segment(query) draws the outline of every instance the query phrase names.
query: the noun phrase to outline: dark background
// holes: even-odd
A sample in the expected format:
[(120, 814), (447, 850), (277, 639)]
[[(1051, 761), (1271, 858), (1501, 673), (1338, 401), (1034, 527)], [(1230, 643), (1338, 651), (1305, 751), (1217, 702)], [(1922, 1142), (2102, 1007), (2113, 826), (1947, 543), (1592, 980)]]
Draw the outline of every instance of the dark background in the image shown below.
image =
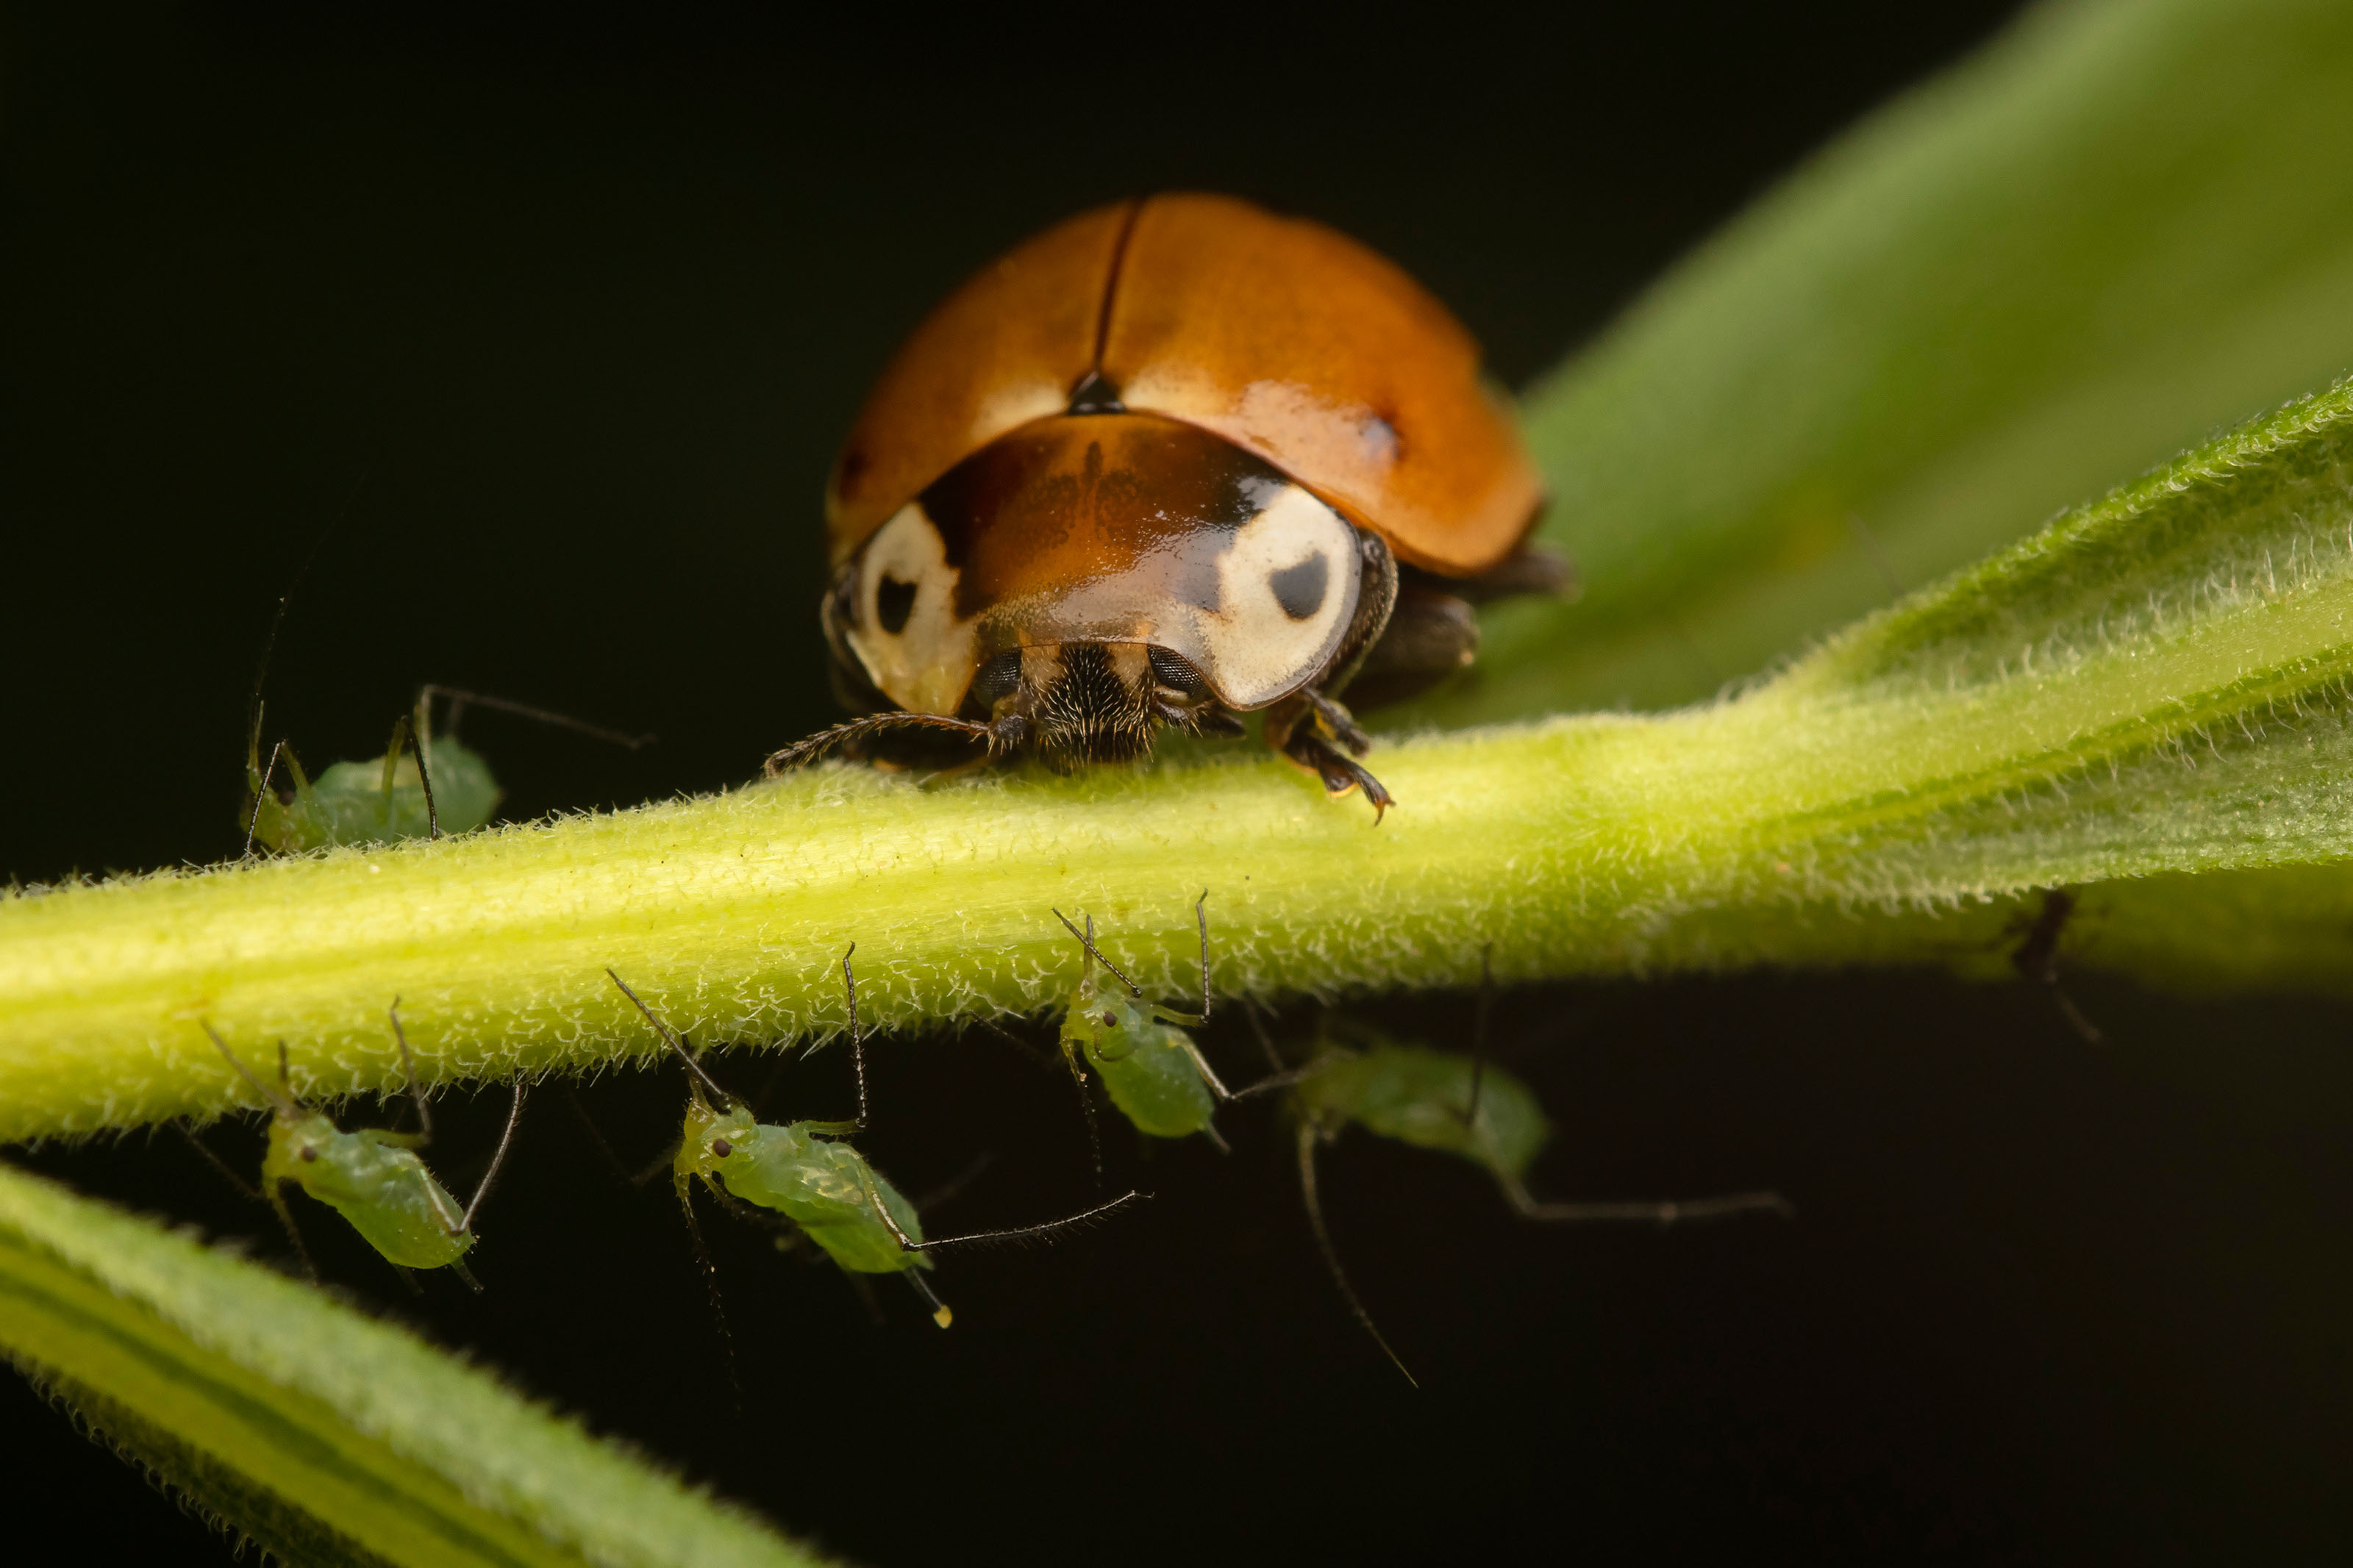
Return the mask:
[[(814, 621), (822, 471), (871, 374), (917, 316), (969, 269), (1048, 220), (1136, 189), (1218, 187), (1330, 221), (1395, 256), (1459, 310), (1514, 383), (1542, 370), (1822, 138), (1995, 30), (2008, 5), (1612, 7), (1553, 37), (1455, 15), (1392, 34), (1359, 10), (1313, 20), (1123, 10), (948, 31), (901, 11), (821, 29), (750, 11), (317, 23), (287, 10), (16, 9), (0, 37), (1, 500), (7, 523), (0, 873), (31, 880), (231, 853), (246, 695), (273, 604), (309, 559), (269, 676), (270, 723), (313, 763), (371, 754), (420, 680), (463, 683), (662, 737), (635, 756), (482, 714), (468, 723), (524, 815), (723, 785), (828, 716)], [(2344, 1326), (2353, 1092), (2338, 1009), (2294, 1003), (2189, 1005), (2085, 981), (2075, 991), (2114, 1043), (2086, 1047), (2039, 992), (1898, 975), (1538, 988), (1504, 998), (1497, 1037), (1560, 1125), (1538, 1183), (1557, 1196), (1682, 1195), (1777, 1184), (1801, 1215), (1671, 1232), (1544, 1230), (1514, 1224), (1473, 1170), (1359, 1136), (1327, 1160), (1328, 1206), (1363, 1293), (1426, 1386), (1408, 1390), (1345, 1318), (1309, 1247), (1283, 1136), (1266, 1110), (1229, 1116), (1236, 1155), (1109, 1142), (1113, 1178), (1158, 1191), (1149, 1212), (1050, 1253), (956, 1257), (940, 1273), (959, 1322), (943, 1335), (894, 1288), (878, 1329), (839, 1278), (713, 1227), (750, 1409), (732, 1412), (722, 1355), (669, 1194), (622, 1185), (557, 1094), (543, 1099), (484, 1232), (481, 1299), (436, 1278), (418, 1300), (316, 1210), (309, 1231), (332, 1279), (828, 1547), (868, 1561), (1472, 1558), (1514, 1547), (1641, 1560), (2307, 1559), (2342, 1554), (2353, 1373)], [(869, 1151), (912, 1193), (996, 1154), (937, 1227), (1015, 1223), (1082, 1200), (1087, 1156), (1067, 1087), (979, 1036), (883, 1045)], [(79, 1557), (219, 1560), (224, 1549), (15, 1381), (0, 1388), (0, 1496), (72, 1521)], [(80, 1187), (283, 1248), (175, 1138), (32, 1154)], [(586, 1092), (595, 1123), (634, 1163), (675, 1130), (675, 1077), (610, 1079)], [(464, 1189), (504, 1105), (452, 1099), (438, 1163)], [(1424, 1038), (1460, 1044), (1469, 997), (1384, 1005)], [(847, 1103), (846, 1062), (823, 1058), (789, 1082), (799, 1114)], [(1240, 1073), (1250, 1049), (1224, 1028), (1208, 1049)]]

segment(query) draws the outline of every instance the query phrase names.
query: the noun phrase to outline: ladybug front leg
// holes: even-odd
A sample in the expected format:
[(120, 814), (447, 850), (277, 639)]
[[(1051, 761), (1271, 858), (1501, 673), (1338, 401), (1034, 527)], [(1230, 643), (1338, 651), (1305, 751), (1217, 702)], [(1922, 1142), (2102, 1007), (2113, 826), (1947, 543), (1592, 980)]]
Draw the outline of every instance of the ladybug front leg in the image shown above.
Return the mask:
[(1265, 731), (1269, 743), (1294, 763), (1318, 774), (1329, 795), (1337, 798), (1361, 787), (1375, 810), (1377, 826), (1395, 799), (1377, 779), (1351, 755), (1367, 751), (1371, 742), (1342, 705), (1310, 688), (1284, 700), (1269, 711)]

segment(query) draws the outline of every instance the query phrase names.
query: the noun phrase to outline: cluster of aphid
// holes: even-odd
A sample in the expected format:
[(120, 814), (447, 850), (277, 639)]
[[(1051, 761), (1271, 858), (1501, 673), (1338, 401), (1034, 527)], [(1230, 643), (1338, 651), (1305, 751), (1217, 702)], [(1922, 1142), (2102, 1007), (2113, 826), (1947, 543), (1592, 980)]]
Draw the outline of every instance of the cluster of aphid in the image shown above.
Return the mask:
[[(1530, 1195), (1525, 1176), (1550, 1131), (1532, 1091), (1484, 1057), (1487, 992), (1482, 991), (1474, 1051), (1456, 1054), (1398, 1043), (1340, 1019), (1327, 1019), (1302, 1061), (1287, 1064), (1252, 1013), (1271, 1070), (1253, 1084), (1229, 1089), (1188, 1031), (1208, 1022), (1211, 1005), (1207, 891), (1197, 904), (1201, 990), (1198, 1012), (1155, 1004), (1097, 947), (1092, 918), (1080, 926), (1055, 911), (1081, 947), (1082, 975), (1061, 1011), (1060, 1052), (1079, 1087), (1093, 1140), (1093, 1081), (1142, 1135), (1166, 1140), (1201, 1135), (1225, 1148), (1215, 1121), (1221, 1106), (1282, 1089), (1296, 1132), (1302, 1194), (1314, 1238), (1350, 1310), (1396, 1361), (1350, 1284), (1323, 1221), (1316, 1181), (1316, 1152), (1351, 1126), (1465, 1160), (1488, 1172), (1519, 1215), (1535, 1221), (1635, 1220), (1660, 1224), (1753, 1212), (1788, 1213), (1780, 1196), (1767, 1191), (1685, 1202), (1546, 1204)], [(850, 1142), (869, 1119), (853, 944), (840, 961), (860, 1105), (854, 1120), (770, 1122), (712, 1079), (693, 1045), (647, 1005), (617, 973), (610, 978), (689, 1072), (689, 1104), (668, 1167), (707, 1274), (710, 1267), (691, 1201), (698, 1186), (735, 1216), (813, 1243), (850, 1276), (903, 1275), (945, 1328), (952, 1316), (924, 1278), (941, 1248), (1051, 1237), (1109, 1217), (1140, 1200), (1134, 1192), (1040, 1225), (927, 1239), (917, 1210)], [(206, 1025), (224, 1058), (275, 1108), (260, 1186), (309, 1264), (282, 1189), (291, 1184), (339, 1211), (368, 1243), (403, 1272), (448, 1267), (474, 1286), (462, 1260), (476, 1240), (472, 1225), (501, 1167), (526, 1101), (520, 1084), (496, 1155), (472, 1197), (462, 1208), (419, 1158), (432, 1127), (396, 1000), (387, 1016), (417, 1110), (419, 1131), (343, 1130), (294, 1096), (281, 1045), (278, 1085), (268, 1085)], [(421, 717), (398, 730), (383, 763), (337, 764), (312, 784), (301, 774), (285, 796), (264, 795), (269, 772), (255, 759), (250, 821), (267, 818), (283, 829), (261, 837), (289, 848), (421, 837), (442, 826), (425, 805), (454, 740), (428, 741)]]

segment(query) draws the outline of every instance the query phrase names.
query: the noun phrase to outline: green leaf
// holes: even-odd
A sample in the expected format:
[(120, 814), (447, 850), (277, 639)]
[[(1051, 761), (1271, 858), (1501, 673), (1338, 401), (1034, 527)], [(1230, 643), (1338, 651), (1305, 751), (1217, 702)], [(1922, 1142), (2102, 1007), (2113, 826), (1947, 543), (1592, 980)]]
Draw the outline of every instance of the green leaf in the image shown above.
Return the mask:
[(59, 889), (0, 905), (0, 1134), (13, 1139), (124, 1125), (254, 1103), (200, 1029), (206, 1020), (256, 1054), (284, 1037), (305, 1096), (386, 1090), (399, 1081), (385, 1009), (396, 995), (428, 1081), (649, 1058), (657, 1042), (604, 974), (613, 966), (678, 1026), (718, 1040), (782, 1040), (839, 1025), (840, 952), (856, 940), (869, 1017), (884, 1026), (1055, 1005), (1079, 977), (1079, 954), (1051, 910), (1094, 914), (1111, 954), (1166, 995), (1190, 990), (1194, 897), (1208, 888), (1218, 985), (1230, 994), (1470, 984), (1487, 944), (1502, 979), (1749, 963), (1946, 959), (1999, 944), (2011, 899), (2042, 886), (2353, 858), (2353, 388), (2339, 388), (2232, 433), (1938, 586), (1865, 620), (1738, 700), (1665, 715), (1593, 715), (1399, 742), (1372, 759), (1401, 803), (1383, 825), (1272, 759), (967, 780), (932, 791), (860, 769), (828, 770), (712, 798), (454, 839)]
[(1651, 289), (1599, 342), (1527, 397), (1527, 425), (1556, 500), (1545, 535), (1578, 560), (1589, 590), (1577, 605), (1497, 608), (1474, 683), (1419, 706), (1410, 718), (1454, 725), (1579, 707), (1662, 706), (1707, 696), (1868, 609), (2024, 535), (2057, 511), (2353, 367), (2353, 7), (2288, 0), (2117, 0), (2037, 8), (1976, 59), (1905, 97), (1835, 143)]
[(120, 1448), (189, 1496), (216, 1520), (291, 1562), (438, 1564), (786, 1565), (818, 1562), (741, 1511), (712, 1501), (398, 1329), (366, 1319), (269, 1271), (0, 1165), (0, 1348)]

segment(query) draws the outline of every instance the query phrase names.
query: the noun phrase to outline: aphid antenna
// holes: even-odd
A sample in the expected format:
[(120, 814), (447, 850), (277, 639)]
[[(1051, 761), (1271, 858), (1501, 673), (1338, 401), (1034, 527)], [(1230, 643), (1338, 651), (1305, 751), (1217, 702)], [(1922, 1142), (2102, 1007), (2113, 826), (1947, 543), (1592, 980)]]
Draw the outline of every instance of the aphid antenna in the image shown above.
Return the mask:
[(598, 726), (548, 710), (480, 692), (429, 682), (419, 689), (417, 701), (420, 718), (417, 729), (429, 740), (429, 704), (437, 696), (448, 701), (445, 721), (448, 732), (454, 735), (467, 706), (480, 706), (569, 731), (635, 752), (657, 741), (654, 733), (630, 734)]
[[(347, 516), (369, 478), (371, 468), (364, 468), (335, 513), (321, 530), (277, 603), (258, 663), (249, 698), (247, 765), (250, 770), (259, 755), (259, 741), (263, 721), (263, 691), (277, 641), (295, 593), (301, 586), (328, 535)], [(272, 748), (269, 767), (262, 773), (262, 785), (256, 790), (256, 802), (242, 856), (250, 858), (264, 790), (285, 743), (282, 740)]]
[(398, 1047), (409, 1094), (417, 1110), (420, 1125), (417, 1147), (428, 1145), (433, 1136), (433, 1126), (428, 1106), (420, 1088), (414, 1064), (413, 1055), (398, 1014), (399, 997), (396, 996), (388, 1009), (388, 1016)]
[(1348, 1310), (1409, 1384), (1418, 1389), (1419, 1383), (1383, 1335), (1352, 1286), (1327, 1230), (1320, 1204), (1315, 1160), (1316, 1149), (1322, 1134), (1313, 1122), (1303, 1120), (1298, 1130), (1298, 1157), (1303, 1204), (1322, 1258)]
[(718, 1104), (734, 1103), (734, 1098), (718, 1085), (673, 1031), (608, 967), (607, 973), (613, 982), (653, 1026), (664, 1042), (687, 1067), (692, 1078), (707, 1089)]
[[(236, 1071), (280, 1113), (291, 1116), (299, 1113), (299, 1107), (290, 1094), (271, 1089), (238, 1058), (207, 1020), (199, 1020), (200, 1026)], [(281, 1078), (284, 1066), (284, 1046), (280, 1042)]]
[(1087, 916), (1083, 931), (1057, 908), (1051, 911), (1081, 942), (1093, 962), (1101, 963), (1104, 968), (1128, 988), (1134, 998), (1141, 1000), (1144, 995), (1143, 989), (1102, 953), (1093, 942), (1093, 922), (1091, 915)]

